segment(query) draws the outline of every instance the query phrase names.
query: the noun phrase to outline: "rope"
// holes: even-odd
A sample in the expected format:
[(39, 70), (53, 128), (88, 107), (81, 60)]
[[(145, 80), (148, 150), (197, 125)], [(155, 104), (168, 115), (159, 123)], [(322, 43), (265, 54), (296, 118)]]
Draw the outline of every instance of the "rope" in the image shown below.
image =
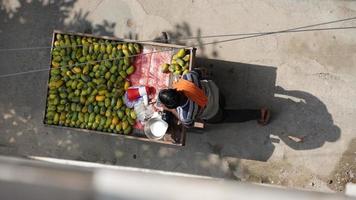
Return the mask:
[[(339, 20), (335, 20), (333, 21), (320, 23), (306, 26), (299, 27), (291, 29), (281, 30), (283, 31), (265, 32), (260, 32), (244, 33), (222, 34), (213, 35), (201, 36), (185, 37), (181, 38), (177, 38), (171, 39), (174, 41), (186, 40), (201, 39), (210, 38), (223, 37), (244, 36), (245, 36), (272, 34), (292, 32), (299, 32), (308, 31), (308, 29), (301, 30), (297, 31), (299, 29), (308, 28), (312, 27), (319, 26), (336, 23), (348, 21), (356, 19), (356, 17), (350, 17), (352, 18), (347, 18)], [(37, 47), (33, 47), (13, 48), (8, 48), (0, 49), (0, 52), (15, 51), (31, 50), (42, 49), (48, 49), (53, 48), (50, 46), (41, 46)], [(161, 42), (165, 40), (163, 39), (156, 39), (154, 40), (142, 40), (132, 41), (135, 42), (155, 42), (153, 41)], [(123, 44), (128, 42), (121, 41), (117, 41), (119, 42), (114, 42), (111, 44)], [(55, 47), (58, 48), (68, 48), (73, 46), (64, 46), (62, 47)], [(84, 45), (76, 45), (76, 47), (81, 47)], [(106, 44), (102, 42), (100, 43), (100, 42), (96, 44), (104, 44)], [(326, 28), (325, 29), (326, 30), (332, 30), (333, 28), (330, 29)], [(341, 29), (341, 27), (339, 28), (334, 28), (335, 29)], [(317, 29), (318, 30), (324, 30), (324, 29)]]
[(21, 75), (31, 73), (43, 71), (49, 71), (55, 69), (60, 69), (68, 67), (70, 68), (72, 67), (84, 65), (88, 64), (92, 64), (94, 62), (96, 63), (104, 61), (110, 61), (115, 60), (122, 59), (126, 57), (133, 57), (150, 54), (158, 53), (160, 52), (173, 51), (172, 48), (169, 50), (162, 50), (145, 53), (136, 54), (128, 56), (112, 58), (113, 59), (106, 59), (94, 61), (81, 63), (71, 65), (67, 65), (55, 68), (48, 68), (48, 66), (44, 66), (44, 69), (38, 69), (27, 71), (14, 73), (8, 74), (0, 75), (0, 78), (4, 78), (9, 77)]
[[(317, 29), (302, 29), (317, 26), (344, 21), (354, 19), (356, 19), (356, 17), (352, 17), (354, 18), (350, 18), (328, 22), (305, 26), (289, 29), (278, 31), (270, 32), (258, 33), (249, 33), (253, 35), (242, 37), (241, 37), (225, 40), (216, 41), (204, 43), (200, 44), (199, 46), (211, 45), (212, 44), (225, 43), (227, 42), (240, 40), (259, 37), (268, 35), (284, 33), (293, 32), (314, 31), (336, 30), (345, 29), (352, 29), (356, 28), (356, 26), (342, 27), (321, 28)], [(44, 71), (48, 71), (54, 69), (58, 69), (58, 68), (48, 68), (48, 66), (45, 66), (44, 69), (37, 69), (28, 71), (6, 74), (0, 75), (0, 78), (3, 78), (15, 76), (31, 73)], [(93, 62), (97, 63), (103, 61), (111, 60), (115, 60), (125, 58), (125, 57), (118, 57), (116, 58), (108, 59), (88, 62), (75, 64), (73, 65), (68, 65), (59, 67), (60, 70), (62, 68), (67, 67), (71, 67), (84, 65), (89, 64)], [(162, 50), (145, 53), (131, 55), (126, 57), (134, 57), (142, 55), (157, 53), (161, 52), (172, 51), (172, 47), (168, 50)], [(195, 44), (196, 45), (188, 46), (181, 46), (184, 48), (190, 48), (198, 46)], [(32, 47), (32, 49), (35, 48), (48, 48), (46, 47)], [(132, 41), (135, 42), (143, 42), (141, 41)], [(21, 48), (24, 49), (31, 49), (29, 48)], [(126, 42), (119, 42), (122, 43), (128, 43)], [(231, 36), (233, 35), (228, 35)]]

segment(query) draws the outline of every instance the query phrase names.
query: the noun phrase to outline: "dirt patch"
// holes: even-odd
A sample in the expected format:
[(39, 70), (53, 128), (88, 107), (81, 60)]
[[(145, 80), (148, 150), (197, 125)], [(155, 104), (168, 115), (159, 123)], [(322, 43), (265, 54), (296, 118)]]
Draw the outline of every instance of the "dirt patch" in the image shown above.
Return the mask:
[(335, 168), (334, 170), (329, 177), (329, 180), (327, 180), (328, 186), (332, 190), (341, 192), (345, 190), (345, 185), (348, 183), (356, 183), (356, 139), (353, 139), (350, 143), (348, 148), (343, 154), (338, 164)]

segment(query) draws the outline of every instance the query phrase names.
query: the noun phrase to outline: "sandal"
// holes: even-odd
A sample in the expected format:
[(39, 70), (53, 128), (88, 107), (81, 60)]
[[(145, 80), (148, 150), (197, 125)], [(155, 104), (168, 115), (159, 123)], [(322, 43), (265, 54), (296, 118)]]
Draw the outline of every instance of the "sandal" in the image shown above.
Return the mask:
[(262, 126), (264, 126), (268, 124), (270, 119), (270, 110), (266, 109), (268, 108), (263, 107), (262, 109), (261, 107), (261, 119), (258, 120), (258, 123)]

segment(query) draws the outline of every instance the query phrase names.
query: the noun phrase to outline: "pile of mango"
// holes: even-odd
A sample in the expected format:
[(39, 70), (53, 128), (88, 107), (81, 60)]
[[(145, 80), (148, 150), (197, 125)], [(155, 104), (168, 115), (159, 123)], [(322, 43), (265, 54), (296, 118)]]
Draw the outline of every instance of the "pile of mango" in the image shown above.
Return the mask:
[(166, 63), (161, 66), (163, 74), (164, 73), (172, 73), (178, 75), (180, 75), (185, 74), (189, 72), (189, 67), (190, 55), (189, 50), (182, 49), (178, 49), (180, 50), (175, 54), (172, 57), (172, 59), (171, 64)]
[(131, 133), (136, 120), (136, 114), (133, 109), (128, 108), (124, 105), (123, 100), (124, 93), (130, 85), (128, 78), (135, 71), (135, 67), (132, 65), (134, 56), (141, 52), (141, 46), (136, 43), (126, 43), (88, 37), (62, 34), (56, 34), (52, 54), (52, 59), (49, 82), (49, 88), (45, 119), (46, 124), (80, 128), (113, 133), (127, 134)]

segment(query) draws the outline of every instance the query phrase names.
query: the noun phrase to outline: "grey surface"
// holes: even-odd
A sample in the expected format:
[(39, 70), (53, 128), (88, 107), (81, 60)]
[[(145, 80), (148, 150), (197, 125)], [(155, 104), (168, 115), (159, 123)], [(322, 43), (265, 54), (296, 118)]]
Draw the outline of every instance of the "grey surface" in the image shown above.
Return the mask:
[[(75, 131), (44, 127), (42, 123), (45, 104), (47, 72), (43, 72), (0, 79), (0, 130), (0, 153), (4, 155), (27, 156), (43, 156), (180, 172), (239, 180), (283, 185), (291, 187), (330, 191), (342, 191), (346, 182), (355, 180), (355, 156), (356, 80), (355, 54), (356, 44), (355, 30), (341, 30), (337, 31), (315, 32), (275, 35), (207, 46), (202, 46), (202, 42), (219, 40), (197, 38), (186, 43), (197, 44), (198, 52), (197, 66), (204, 66), (212, 71), (212, 76), (226, 97), (228, 107), (253, 108), (264, 106), (271, 108), (273, 112), (271, 124), (262, 128), (255, 122), (209, 126), (203, 131), (188, 132), (186, 146), (182, 148)], [(332, 0), (320, 1), (295, 1), (291, 0), (271, 1), (137, 1), (56, 1), (52, 3), (37, 1), (1, 1), (0, 20), (0, 49), (50, 45), (53, 29), (82, 32), (138, 39), (153, 39), (163, 31), (168, 31), (172, 37), (183, 37), (242, 32), (256, 32), (280, 30), (356, 16), (356, 2)], [(49, 63), (49, 49), (23, 51), (0, 52), (0, 74), (4, 74), (47, 67)], [(296, 143), (287, 136), (304, 137), (304, 142)], [(353, 21), (328, 26), (356, 25)]]

